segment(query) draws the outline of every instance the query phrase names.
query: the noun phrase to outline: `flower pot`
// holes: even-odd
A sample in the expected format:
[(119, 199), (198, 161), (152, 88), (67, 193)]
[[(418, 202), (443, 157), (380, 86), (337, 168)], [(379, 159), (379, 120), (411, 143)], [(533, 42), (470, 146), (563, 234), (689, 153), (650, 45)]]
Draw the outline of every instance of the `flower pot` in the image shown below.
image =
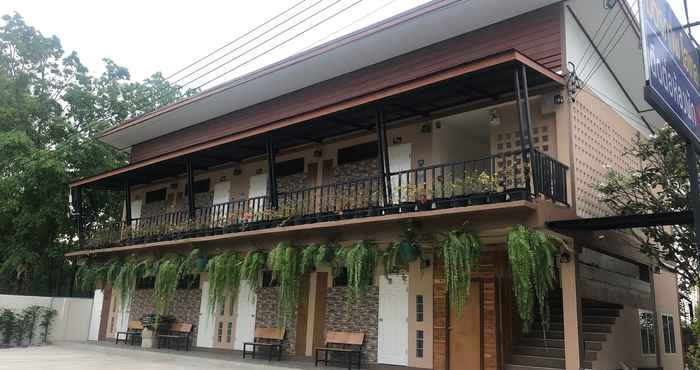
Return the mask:
[(141, 334), (141, 347), (144, 348), (153, 348), (154, 346), (154, 340), (155, 334), (154, 330), (153, 330), (149, 328), (144, 328)]
[(401, 202), (399, 208), (401, 213), (405, 213), (412, 212), (416, 211), (416, 203), (414, 202)]
[(448, 208), (453, 207), (453, 202), (451, 198), (438, 198), (433, 201), (434, 204), (436, 209), (444, 209)]
[(506, 191), (506, 201), (513, 201), (524, 200), (528, 199), (528, 193), (526, 189), (520, 188), (516, 188), (514, 189), (510, 189)]
[(487, 193), (473, 193), (468, 196), (468, 204), (471, 205), (477, 205), (486, 204), (489, 200), (489, 194)]
[(505, 202), (507, 199), (507, 194), (504, 192), (500, 192), (496, 193), (490, 193), (488, 196), (488, 202), (491, 203), (498, 203)]
[(397, 206), (391, 205), (384, 207), (384, 215), (393, 214), (399, 213), (399, 207)]
[(354, 211), (350, 209), (346, 209), (341, 212), (341, 219), (350, 219), (355, 217)]
[(432, 208), (433, 203), (429, 201), (425, 200), (425, 201), (422, 200), (416, 203), (417, 210), (422, 211), (429, 210), (433, 209)]
[(456, 196), (452, 198), (452, 206), (455, 207), (462, 207), (470, 205), (470, 204), (468, 196), (460, 195), (461, 196)]

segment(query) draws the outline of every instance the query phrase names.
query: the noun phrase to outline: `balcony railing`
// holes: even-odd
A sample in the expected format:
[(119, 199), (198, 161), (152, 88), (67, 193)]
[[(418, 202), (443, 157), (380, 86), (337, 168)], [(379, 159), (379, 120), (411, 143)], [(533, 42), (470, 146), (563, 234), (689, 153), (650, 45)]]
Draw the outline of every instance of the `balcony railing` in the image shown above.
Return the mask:
[(529, 199), (535, 196), (541, 196), (563, 204), (567, 203), (566, 177), (568, 168), (542, 152), (532, 151), (529, 157), (530, 166), (522, 167), (521, 152), (506, 153), (478, 160), (453, 162), (390, 173), (385, 177), (373, 176), (283, 193), (278, 193), (276, 207), (269, 196), (253, 198), (197, 208), (192, 219), (186, 210), (135, 219), (130, 224), (118, 223), (105, 227), (92, 230), (86, 234), (87, 248), (99, 248), (236, 232), (248, 230), (402, 213)]

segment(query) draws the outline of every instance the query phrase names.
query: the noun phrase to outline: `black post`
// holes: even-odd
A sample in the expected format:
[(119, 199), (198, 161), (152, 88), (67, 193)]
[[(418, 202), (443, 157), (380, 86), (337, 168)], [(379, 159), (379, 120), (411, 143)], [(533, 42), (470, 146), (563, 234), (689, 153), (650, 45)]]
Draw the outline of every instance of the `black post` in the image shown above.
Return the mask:
[[(527, 155), (528, 145), (526, 145), (525, 134), (525, 122), (523, 109), (522, 102), (522, 93), (520, 83), (520, 70), (516, 67), (514, 70), (514, 84), (516, 99), (516, 108), (519, 121), (519, 133), (521, 146), (522, 166), (524, 172), (525, 164), (527, 159)], [(524, 173), (523, 177), (527, 193), (530, 193), (529, 181), (528, 180)], [(517, 182), (514, 177), (514, 182), (517, 183)]]
[(268, 135), (267, 138), (266, 146), (268, 169), (268, 183), (270, 191), (270, 199), (271, 207), (275, 210), (278, 206), (278, 196), (277, 181), (275, 171), (275, 167), (276, 157), (273, 143), (271, 135)]
[(127, 225), (131, 225), (132, 221), (131, 199), (131, 197), (130, 184), (128, 180), (126, 180), (125, 185), (125, 224)]
[(186, 158), (186, 165), (187, 187), (188, 191), (187, 195), (188, 201), (188, 216), (190, 220), (194, 220), (195, 216), (195, 204), (194, 181), (194, 177), (193, 173), (192, 162), (190, 158)]
[(73, 188), (72, 191), (74, 191), (74, 209), (76, 213), (76, 220), (78, 228), (79, 245), (83, 246), (85, 242), (85, 235), (83, 214), (82, 193), (82, 188)]
[(379, 187), (382, 192), (383, 205), (387, 206), (388, 202), (387, 179), (387, 173), (388, 171), (386, 153), (385, 149), (386, 141), (384, 126), (384, 122), (383, 109), (379, 106), (376, 111), (376, 124), (377, 134), (378, 150), (377, 163), (379, 178)]
[(699, 184), (698, 175), (697, 158), (695, 149), (691, 142), (687, 142), (686, 147), (686, 152), (687, 156), (686, 160), (688, 173), (690, 182), (689, 197), (689, 204), (692, 210), (694, 222), (696, 257), (696, 263), (698, 271), (700, 271), (700, 213)]
[(532, 123), (532, 119), (529, 98), (529, 91), (527, 77), (527, 67), (522, 64), (521, 69), (522, 85), (523, 93), (525, 124), (525, 131), (528, 144), (528, 149), (526, 153), (526, 160), (523, 164), (524, 177), (526, 182), (526, 189), (530, 190), (530, 176), (533, 174), (531, 166), (530, 158), (532, 158), (534, 148), (533, 143)]

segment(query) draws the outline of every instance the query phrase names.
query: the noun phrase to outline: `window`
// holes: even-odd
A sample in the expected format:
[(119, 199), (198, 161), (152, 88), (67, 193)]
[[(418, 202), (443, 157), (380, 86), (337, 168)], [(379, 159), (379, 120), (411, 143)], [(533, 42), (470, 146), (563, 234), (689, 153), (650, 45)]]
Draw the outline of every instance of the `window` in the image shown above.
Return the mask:
[[(210, 180), (208, 179), (203, 179), (205, 180), (196, 181), (193, 183), (194, 193), (196, 194), (209, 192), (210, 188)], [(185, 195), (189, 195), (189, 190), (187, 184), (185, 187)]]
[(422, 330), (417, 330), (416, 333), (416, 358), (423, 358), (424, 352), (424, 331)]
[(336, 287), (344, 287), (348, 286), (348, 272), (346, 267), (343, 267), (340, 272), (336, 275), (333, 276), (333, 286)]
[(229, 343), (231, 342), (232, 336), (232, 322), (228, 322), (227, 327), (226, 342)]
[(338, 165), (374, 158), (378, 157), (378, 143), (376, 141), (339, 149), (338, 150), (338, 156), (337, 161)]
[(673, 317), (669, 315), (662, 315), (662, 323), (663, 331), (664, 345), (665, 353), (676, 353), (676, 347), (674, 327)]
[(262, 272), (262, 287), (266, 288), (271, 287), (275, 287), (279, 285), (275, 278), (274, 280), (272, 271), (266, 270)]
[(642, 354), (646, 355), (655, 354), (656, 352), (655, 334), (654, 323), (654, 317), (652, 313), (648, 311), (640, 311), (639, 315), (640, 323), (641, 336), (642, 348)]
[(152, 191), (146, 193), (145, 199), (145, 203), (151, 203), (160, 201), (164, 201), (166, 199), (166, 195), (167, 189), (165, 188), (164, 188)]
[(295, 174), (304, 172), (304, 157), (295, 159), (276, 163), (275, 168), (275, 177), (283, 177)]
[(416, 321), (419, 322), (423, 322), (424, 320), (424, 296), (422, 295), (416, 295)]

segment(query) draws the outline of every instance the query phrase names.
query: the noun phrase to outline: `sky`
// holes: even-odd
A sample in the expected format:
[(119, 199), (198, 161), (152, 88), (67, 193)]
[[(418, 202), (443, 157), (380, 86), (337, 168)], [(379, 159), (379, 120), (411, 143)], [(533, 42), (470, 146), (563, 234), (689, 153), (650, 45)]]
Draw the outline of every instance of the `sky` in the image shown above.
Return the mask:
[[(103, 72), (103, 58), (110, 58), (131, 71), (132, 79), (141, 80), (158, 71), (163, 72), (166, 77), (240, 36), (281, 12), (296, 4), (301, 0), (275, 0), (239, 1), (205, 0), (192, 1), (170, 0), (123, 0), (116, 2), (88, 0), (1, 0), (0, 14), (11, 14), (17, 12), (46, 36), (57, 35), (67, 53), (75, 49), (83, 62), (94, 75)], [(208, 87), (259, 68), (312, 46), (339, 36), (424, 3), (429, 0), (306, 0), (283, 16), (194, 67), (169, 80), (188, 87)], [(315, 16), (273, 39), (264, 46), (251, 50), (256, 44), (273, 36), (318, 11)], [(688, 0), (691, 22), (700, 20), (700, 1)], [(271, 48), (328, 17), (333, 17), (279, 47)], [(683, 0), (669, 0), (680, 18), (684, 21)], [(287, 23), (263, 35), (264, 31), (307, 8), (311, 7)], [(187, 73), (220, 56), (223, 58), (199, 72), (187, 77)], [(219, 69), (206, 73), (233, 58), (237, 58)], [(226, 56), (222, 55), (238, 46), (242, 48)], [(700, 26), (695, 29), (696, 38), (700, 38)]]

